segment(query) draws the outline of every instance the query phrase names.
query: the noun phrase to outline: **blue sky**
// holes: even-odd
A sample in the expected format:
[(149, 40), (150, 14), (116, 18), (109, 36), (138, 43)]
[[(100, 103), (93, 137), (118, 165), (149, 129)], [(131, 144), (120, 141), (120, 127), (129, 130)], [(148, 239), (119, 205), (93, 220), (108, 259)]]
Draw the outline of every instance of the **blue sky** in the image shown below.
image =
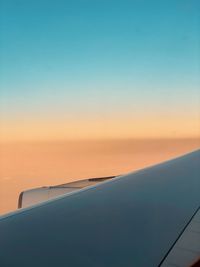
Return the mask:
[(21, 118), (44, 117), (44, 119), (52, 116), (61, 118), (68, 114), (75, 118), (98, 114), (97, 119), (107, 114), (125, 112), (130, 114), (147, 113), (158, 113), (175, 112), (177, 116), (184, 116), (185, 112), (197, 119), (199, 114), (200, 56), (200, 38), (199, 31), (200, 21), (199, 17), (200, 5), (199, 0), (170, 0), (166, 1), (124, 0), (68, 0), (64, 1), (40, 0), (30, 1), (20, 0), (0, 0), (1, 9), (0, 32), (0, 89), (3, 120), (17, 120)]

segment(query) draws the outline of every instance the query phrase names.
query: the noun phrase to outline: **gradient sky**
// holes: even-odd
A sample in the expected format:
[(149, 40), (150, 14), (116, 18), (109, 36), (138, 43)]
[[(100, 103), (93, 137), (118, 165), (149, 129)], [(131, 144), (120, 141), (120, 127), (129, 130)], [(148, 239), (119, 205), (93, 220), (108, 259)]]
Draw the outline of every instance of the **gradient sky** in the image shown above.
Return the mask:
[(164, 1), (156, 0), (83, 0), (0, 0), (0, 139), (4, 141), (22, 140), (86, 138), (127, 138), (142, 137), (146, 138), (159, 137), (200, 137), (200, 96), (199, 92), (200, 80), (200, 0), (168, 0)]

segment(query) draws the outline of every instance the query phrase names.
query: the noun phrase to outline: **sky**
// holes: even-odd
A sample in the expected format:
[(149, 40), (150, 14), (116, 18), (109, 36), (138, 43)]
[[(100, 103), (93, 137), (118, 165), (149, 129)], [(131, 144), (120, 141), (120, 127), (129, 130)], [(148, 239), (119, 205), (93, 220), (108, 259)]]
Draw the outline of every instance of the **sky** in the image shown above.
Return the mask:
[(53, 0), (0, 0), (0, 168), (0, 214), (16, 209), (19, 192), (35, 187), (63, 183), (76, 179), (121, 174), (160, 162), (198, 148), (200, 140), (200, 8), (200, 0)]
[(56, 0), (0, 0), (0, 141), (49, 140), (79, 139), (152, 138), (187, 138), (200, 137), (200, 95), (199, 91), (200, 83), (200, 4), (199, 0), (170, 0), (166, 1), (154, 0)]

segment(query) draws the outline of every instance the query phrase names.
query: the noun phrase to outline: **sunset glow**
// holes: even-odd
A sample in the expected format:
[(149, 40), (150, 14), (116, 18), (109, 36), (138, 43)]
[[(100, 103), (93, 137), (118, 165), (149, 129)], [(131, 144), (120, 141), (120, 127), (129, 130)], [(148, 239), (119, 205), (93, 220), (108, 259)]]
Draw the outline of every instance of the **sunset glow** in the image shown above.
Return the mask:
[[(14, 200), (19, 192), (28, 187), (52, 183), (66, 182), (66, 179), (84, 178), (89, 175), (109, 175), (144, 167), (199, 147), (200, 131), (200, 99), (199, 88), (200, 84), (199, 17), (200, 1), (193, 0), (189, 1), (177, 0), (161, 1), (95, 0), (55, 1), (48, 0), (10, 1), (1, 1), (0, 57), (0, 179), (3, 202), (2, 212), (14, 209)], [(9, 204), (5, 204), (5, 199), (9, 185), (15, 193)]]

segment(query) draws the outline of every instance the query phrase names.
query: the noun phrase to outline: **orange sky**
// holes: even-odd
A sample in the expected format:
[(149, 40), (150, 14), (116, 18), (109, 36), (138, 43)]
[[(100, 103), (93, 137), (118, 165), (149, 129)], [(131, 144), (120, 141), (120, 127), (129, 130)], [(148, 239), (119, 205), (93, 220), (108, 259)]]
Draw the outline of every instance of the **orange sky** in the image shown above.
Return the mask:
[(120, 114), (100, 116), (94, 115), (87, 116), (83, 118), (68, 118), (70, 117), (62, 118), (47, 118), (49, 117), (41, 118), (30, 118), (25, 116), (13, 119), (14, 120), (0, 120), (1, 125), (0, 138), (0, 142), (21, 141), (27, 140), (31, 141), (46, 140), (96, 139), (110, 139), (145, 138), (195, 138), (200, 137), (200, 113), (196, 112), (193, 116), (185, 114), (180, 115), (174, 114), (143, 114), (138, 115), (130, 114)]
[(172, 157), (191, 151), (200, 147), (200, 139), (139, 139), (115, 140), (103, 140), (52, 142), (30, 142), (0, 143), (0, 214), (8, 212), (16, 209), (19, 193), (24, 190), (39, 186), (52, 185), (83, 178), (116, 175), (124, 173), (163, 161)]

